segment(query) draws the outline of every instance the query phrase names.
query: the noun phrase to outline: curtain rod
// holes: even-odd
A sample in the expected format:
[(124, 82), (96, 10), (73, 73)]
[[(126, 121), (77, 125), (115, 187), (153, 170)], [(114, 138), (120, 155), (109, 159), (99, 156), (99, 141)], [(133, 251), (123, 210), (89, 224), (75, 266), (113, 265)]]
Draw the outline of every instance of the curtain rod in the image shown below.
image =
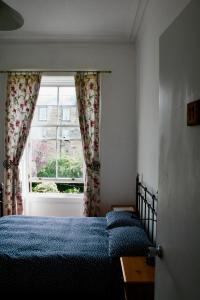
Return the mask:
[(47, 72), (52, 73), (62, 73), (60, 72), (68, 73), (85, 72), (87, 73), (88, 71), (88, 73), (93, 72), (105, 73), (109, 73), (109, 74), (113, 72), (109, 70), (39, 70), (41, 69), (36, 70), (32, 69), (28, 70), (27, 69), (25, 70), (11, 69), (13, 70), (0, 70), (0, 73), (4, 73), (17, 72), (38, 72), (49, 73)]

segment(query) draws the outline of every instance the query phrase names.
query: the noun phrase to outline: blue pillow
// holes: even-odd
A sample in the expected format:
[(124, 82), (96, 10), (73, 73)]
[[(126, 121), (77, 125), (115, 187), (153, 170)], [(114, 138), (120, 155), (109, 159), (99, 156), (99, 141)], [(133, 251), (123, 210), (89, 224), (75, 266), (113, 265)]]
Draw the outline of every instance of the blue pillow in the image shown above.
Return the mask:
[(134, 213), (126, 211), (111, 211), (106, 214), (107, 224), (107, 229), (111, 229), (116, 227), (125, 226), (137, 226), (142, 227), (142, 225), (139, 219)]
[(148, 252), (148, 247), (153, 245), (152, 244), (149, 240), (147, 235), (143, 228), (134, 226), (126, 226), (124, 227), (119, 227), (109, 230), (109, 254), (111, 257), (130, 256), (146, 256)]

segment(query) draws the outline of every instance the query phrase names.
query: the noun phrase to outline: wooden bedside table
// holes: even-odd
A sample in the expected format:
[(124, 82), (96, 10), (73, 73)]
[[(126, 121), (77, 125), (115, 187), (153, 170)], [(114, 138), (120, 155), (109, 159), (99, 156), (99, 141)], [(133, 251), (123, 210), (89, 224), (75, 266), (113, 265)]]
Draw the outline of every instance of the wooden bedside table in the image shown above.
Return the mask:
[(154, 286), (155, 268), (152, 266), (146, 264), (146, 257), (142, 257), (137, 256), (133, 257), (120, 257), (120, 259), (123, 275), (125, 294), (126, 300), (153, 300), (154, 298)]
[(136, 207), (135, 209), (134, 205), (112, 205), (111, 208), (111, 210), (118, 211), (130, 211), (135, 213), (136, 211)]

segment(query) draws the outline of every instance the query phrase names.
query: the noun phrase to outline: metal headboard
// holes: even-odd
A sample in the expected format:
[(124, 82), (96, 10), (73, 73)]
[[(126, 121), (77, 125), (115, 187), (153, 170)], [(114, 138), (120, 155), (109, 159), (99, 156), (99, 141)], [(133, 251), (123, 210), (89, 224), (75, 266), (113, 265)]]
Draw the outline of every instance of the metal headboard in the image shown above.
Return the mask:
[(151, 242), (155, 245), (156, 243), (156, 234), (157, 218), (157, 214), (158, 196), (157, 196), (149, 191), (146, 186), (143, 185), (140, 181), (139, 175), (137, 175), (136, 180), (136, 210), (139, 217), (146, 231)]
[(0, 183), (0, 217), (4, 216), (3, 215), (3, 183)]

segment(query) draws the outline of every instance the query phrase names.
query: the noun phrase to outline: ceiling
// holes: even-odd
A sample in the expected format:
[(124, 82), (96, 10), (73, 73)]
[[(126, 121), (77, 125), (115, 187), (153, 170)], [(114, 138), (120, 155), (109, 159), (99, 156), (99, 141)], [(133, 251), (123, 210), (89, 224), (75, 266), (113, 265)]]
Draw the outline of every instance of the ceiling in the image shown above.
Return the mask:
[(33, 0), (3, 0), (9, 5), (21, 13), (24, 18), (24, 23), (23, 27), (17, 30), (8, 32), (4, 31), (0, 31), (0, 41), (10, 41), (83, 41), (128, 42), (133, 42), (135, 38), (138, 29), (148, 0)]

